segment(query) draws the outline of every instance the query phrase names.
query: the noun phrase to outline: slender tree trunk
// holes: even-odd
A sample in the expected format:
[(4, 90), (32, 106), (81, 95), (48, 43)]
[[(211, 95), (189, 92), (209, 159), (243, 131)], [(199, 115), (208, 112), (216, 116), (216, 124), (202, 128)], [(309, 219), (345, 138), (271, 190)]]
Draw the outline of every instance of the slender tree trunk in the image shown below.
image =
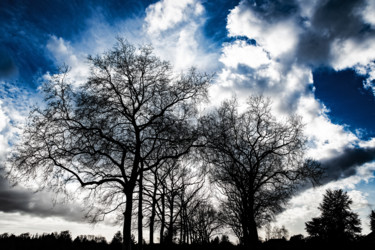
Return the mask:
[(181, 229), (182, 235), (182, 241), (185, 245), (186, 243), (186, 223), (185, 218), (186, 220), (185, 211), (183, 207), (182, 210), (183, 208), (182, 213), (181, 219), (182, 221)]
[(185, 244), (185, 217), (184, 200), (184, 190), (185, 190), (184, 186), (183, 186), (180, 197), (181, 204), (180, 209), (180, 242), (181, 244)]
[(126, 193), (126, 205), (124, 215), (123, 234), (123, 245), (122, 249), (125, 250), (130, 250), (132, 249), (131, 234), (131, 223), (132, 215), (133, 195), (133, 190), (130, 190), (132, 191)]
[(143, 195), (143, 167), (140, 172), (139, 179), (139, 194), (138, 213), (138, 249), (141, 250), (142, 250), (143, 242), (143, 225), (142, 221), (143, 217), (142, 205)]
[(187, 219), (187, 213), (185, 213), (185, 240), (186, 244), (190, 244), (189, 239), (189, 223)]
[(151, 212), (149, 230), (149, 240), (150, 245), (154, 244), (154, 223), (155, 223), (157, 199), (156, 200), (157, 190), (157, 184), (158, 186), (156, 171), (154, 174), (154, 188), (152, 196)]
[(168, 234), (167, 243), (171, 244), (173, 239), (173, 226), (174, 222), (173, 224), (174, 208), (174, 198), (173, 189), (172, 191), (172, 195), (170, 205), (170, 217), (168, 229)]
[(154, 244), (154, 227), (155, 215), (156, 215), (155, 211), (155, 207), (152, 207), (151, 215), (150, 217), (149, 234), (149, 244), (152, 245)]
[(164, 236), (165, 220), (165, 189), (163, 186), (163, 192), (161, 196), (161, 220), (160, 237), (160, 243), (163, 244), (164, 242)]
[[(183, 216), (182, 211), (181, 209), (180, 216), (180, 244), (181, 244), (185, 243), (183, 241)], [(182, 206), (179, 208), (182, 209)]]

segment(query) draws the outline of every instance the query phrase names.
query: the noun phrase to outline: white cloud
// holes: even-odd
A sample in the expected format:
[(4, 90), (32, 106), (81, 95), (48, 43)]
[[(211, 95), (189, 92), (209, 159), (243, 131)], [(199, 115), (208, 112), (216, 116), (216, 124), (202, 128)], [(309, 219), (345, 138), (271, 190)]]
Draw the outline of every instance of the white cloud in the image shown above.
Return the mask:
[(340, 40), (342, 39), (337, 39), (333, 42), (332, 47), (333, 47), (332, 52), (335, 55), (332, 61), (332, 65), (336, 70), (340, 70), (354, 67), (358, 65), (364, 66), (372, 62), (372, 60), (375, 60), (375, 37), (360, 41), (352, 39)]
[[(86, 59), (88, 55), (93, 55), (100, 54), (112, 48), (116, 41), (116, 37), (120, 37), (124, 38), (136, 46), (146, 44), (150, 44), (154, 47), (156, 55), (162, 59), (170, 61), (177, 72), (182, 71), (194, 66), (201, 71), (207, 71), (212, 72), (216, 70), (218, 66), (218, 54), (212, 52), (208, 52), (204, 44), (208, 44), (204, 37), (202, 31), (205, 20), (205, 11), (203, 5), (197, 0), (188, 0), (180, 1), (162, 0), (147, 7), (146, 12), (146, 16), (144, 19), (138, 18), (122, 20), (112, 24), (107, 23), (105, 18), (100, 12), (96, 15), (86, 21), (88, 27), (81, 36), (82, 40), (68, 41), (61, 37), (51, 36), (46, 45), (57, 65), (67, 64), (71, 69), (69, 76), (78, 85), (83, 83), (89, 74), (89, 66)], [(47, 74), (44, 78), (48, 78)]]
[(145, 22), (143, 28), (146, 32), (148, 38), (152, 43), (158, 56), (165, 60), (169, 60), (177, 71), (185, 70), (193, 66), (197, 67), (202, 71), (215, 71), (218, 65), (217, 60), (218, 55), (208, 51), (205, 47), (208, 43), (205, 39), (202, 31), (205, 20), (205, 13), (204, 8), (200, 1), (194, 0), (177, 1), (169, 0), (163, 0), (149, 6), (146, 10)]
[(366, 79), (363, 83), (364, 88), (372, 90), (374, 97), (375, 95), (375, 62), (373, 61), (365, 65), (357, 65), (356, 64), (355, 69), (357, 73), (366, 77)]
[(26, 118), (32, 105), (37, 103), (39, 97), (31, 95), (28, 89), (17, 87), (9, 83), (5, 82), (0, 82), (0, 162), (5, 160), (7, 154), (11, 148), (11, 147), (17, 140), (22, 131), (22, 129), (26, 122)]
[(7, 151), (8, 146), (9, 148), (8, 141), (8, 136), (6, 131), (10, 121), (8, 116), (5, 113), (2, 105), (3, 103), (0, 99), (0, 162), (5, 159)]
[(375, 14), (374, 16), (375, 10), (375, 1), (371, 0), (367, 0), (366, 2), (366, 6), (363, 10), (362, 12), (362, 16), (365, 22), (372, 25), (374, 28), (375, 26)]
[(332, 157), (342, 152), (347, 146), (357, 144), (359, 140), (357, 136), (345, 129), (344, 125), (333, 124), (327, 116), (328, 110), (320, 103), (316, 100), (312, 94), (300, 98), (297, 105), (298, 107), (296, 113), (302, 117), (305, 125), (305, 133), (308, 137), (310, 142), (307, 153), (308, 156), (318, 160)]
[(231, 11), (228, 17), (228, 21), (227, 28), (230, 36), (234, 37), (239, 36), (245, 36), (251, 39), (255, 39), (260, 46), (274, 57), (278, 57), (286, 53), (290, 53), (294, 48), (297, 42), (300, 29), (296, 24), (293, 19), (289, 19), (275, 23), (270, 23), (266, 20), (257, 17), (255, 13), (249, 8), (245, 8), (246, 4), (243, 0), (238, 6)]
[[(56, 64), (61, 66), (66, 65), (70, 67), (71, 69), (68, 76), (72, 81), (72, 83), (78, 86), (84, 83), (89, 75), (90, 70), (88, 64), (86, 63), (86, 59), (87, 55), (83, 53), (79, 53), (72, 47), (68, 41), (65, 41), (62, 37), (58, 38), (55, 36), (51, 36), (47, 43), (46, 47), (55, 59)], [(43, 77), (47, 80), (49, 79), (49, 73)]]
[(145, 19), (147, 26), (147, 32), (150, 34), (159, 33), (167, 30), (174, 27), (180, 23), (186, 21), (191, 21), (190, 16), (200, 16), (204, 11), (203, 6), (198, 2), (194, 0), (182, 0), (178, 1), (170, 0), (163, 0), (149, 6), (146, 10), (147, 15)]
[(220, 60), (227, 67), (238, 68), (239, 64), (243, 64), (254, 69), (258, 69), (262, 66), (269, 65), (270, 61), (268, 54), (264, 51), (262, 47), (258, 46), (249, 45), (244, 41), (234, 41), (236, 42), (224, 46)]

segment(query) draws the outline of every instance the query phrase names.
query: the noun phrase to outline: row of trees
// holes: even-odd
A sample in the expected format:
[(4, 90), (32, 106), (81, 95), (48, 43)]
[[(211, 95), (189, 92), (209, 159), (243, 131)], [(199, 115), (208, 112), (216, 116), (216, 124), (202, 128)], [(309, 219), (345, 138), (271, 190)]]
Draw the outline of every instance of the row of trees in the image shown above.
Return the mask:
[[(123, 215), (123, 249), (131, 249), (132, 216), (135, 210), (138, 215), (138, 242), (143, 240), (144, 215), (148, 216), (147, 224), (150, 232), (150, 242), (154, 242), (153, 236), (157, 224), (160, 231), (160, 241), (172, 242), (175, 235), (184, 243), (208, 241), (213, 231), (223, 222), (231, 227), (243, 245), (247, 247), (258, 242), (258, 228), (270, 221), (299, 187), (309, 180), (314, 184), (318, 183), (323, 171), (317, 162), (305, 159), (304, 152), (306, 139), (303, 135), (303, 127), (299, 118), (292, 116), (280, 122), (271, 113), (270, 101), (262, 97), (250, 97), (244, 111), (240, 112), (235, 99), (226, 101), (218, 108), (203, 114), (198, 112), (197, 106), (207, 99), (207, 92), (211, 77), (191, 69), (185, 74), (175, 75), (169, 63), (154, 56), (149, 46), (137, 48), (120, 39), (113, 49), (99, 56), (89, 58), (92, 73), (85, 84), (77, 87), (69, 78), (67, 67), (42, 86), (46, 99), (45, 107), (33, 109), (19, 144), (14, 149), (8, 161), (9, 178), (15, 182), (25, 179), (39, 181), (40, 188), (49, 188), (58, 192), (65, 191), (70, 183), (78, 183), (92, 206), (88, 217), (95, 222), (113, 211)], [(204, 193), (207, 186), (214, 186), (220, 193), (220, 217)], [(209, 173), (210, 185), (202, 173)]]
[(0, 235), (0, 244), (2, 249), (12, 250), (21, 249), (36, 249), (40, 250), (49, 249), (75, 249), (80, 250), (89, 249), (94, 250), (98, 249), (105, 250), (109, 250), (111, 249), (116, 250), (121, 249), (121, 243), (115, 240), (115, 238), (108, 244), (105, 237), (92, 235), (80, 235), (73, 239), (69, 231), (63, 231), (59, 233), (56, 232), (48, 234), (47, 233), (41, 234), (32, 235), (28, 233), (24, 233), (17, 236), (10, 234), (5, 233)]
[[(260, 249), (294, 249), (315, 248), (325, 246), (330, 246), (338, 248), (351, 249), (357, 248), (366, 249), (372, 249), (375, 238), (375, 210), (372, 210), (370, 216), (370, 224), (372, 232), (367, 236), (360, 235), (361, 230), (360, 221), (357, 214), (351, 211), (350, 205), (352, 201), (344, 190), (327, 190), (319, 207), (321, 211), (321, 216), (314, 218), (310, 221), (306, 222), (306, 227), (309, 237), (305, 238), (301, 235), (293, 235), (288, 242), (288, 230), (283, 226), (280, 228), (276, 226), (272, 228), (269, 223), (265, 228), (265, 241), (259, 244)], [(63, 231), (59, 233), (32, 235), (28, 233), (24, 233), (17, 236), (7, 234), (7, 233), (0, 235), (0, 244), (3, 248), (10, 249), (18, 249), (22, 248), (39, 249), (120, 249), (124, 238), (119, 230), (108, 244), (104, 237), (91, 235), (82, 235), (78, 236), (73, 240), (69, 231)], [(222, 234), (221, 241), (217, 235), (213, 240), (204, 233), (212, 231), (199, 224), (199, 222), (207, 225), (214, 224), (212, 221), (206, 220), (206, 212), (211, 213), (211, 210), (200, 209), (192, 215), (196, 218), (201, 218), (202, 214), (205, 219), (195, 221), (198, 223), (195, 227), (203, 229), (196, 234), (198, 240), (190, 241), (196, 247), (215, 248), (219, 247), (223, 249), (234, 249), (234, 247), (229, 241), (228, 236)], [(137, 247), (142, 246), (141, 242), (136, 242), (135, 238), (132, 234), (132, 240), (131, 245)], [(163, 245), (164, 248), (178, 249), (177, 245)], [(151, 243), (147, 245), (147, 249), (159, 249)], [(203, 207), (208, 208), (205, 203)]]
[[(154, 232), (157, 227), (159, 230), (159, 242), (169, 244), (177, 241), (184, 244), (195, 243), (208, 243), (213, 233), (223, 225), (219, 218), (218, 213), (212, 204), (205, 182), (206, 175), (201, 171), (197, 172), (190, 166), (185, 165), (179, 161), (174, 161), (169, 164), (165, 164), (159, 168), (152, 171), (144, 176), (142, 213), (146, 216), (145, 226), (149, 228), (149, 240), (150, 244), (154, 244)], [(137, 226), (142, 227), (142, 225)]]

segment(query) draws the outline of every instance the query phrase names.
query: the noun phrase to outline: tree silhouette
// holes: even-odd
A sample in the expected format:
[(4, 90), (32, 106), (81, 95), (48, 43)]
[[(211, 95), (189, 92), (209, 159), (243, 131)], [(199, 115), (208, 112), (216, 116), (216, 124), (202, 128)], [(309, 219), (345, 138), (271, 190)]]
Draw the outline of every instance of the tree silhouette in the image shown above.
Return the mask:
[(370, 220), (370, 228), (372, 232), (375, 232), (375, 210), (372, 210), (369, 216)]
[(360, 221), (357, 214), (351, 211), (350, 205), (352, 204), (352, 201), (347, 194), (341, 189), (332, 191), (329, 188), (323, 198), (323, 202), (320, 204), (319, 209), (322, 213), (320, 217), (313, 218), (311, 221), (305, 223), (306, 229), (310, 236), (317, 237), (324, 240), (343, 242), (347, 240), (352, 240), (361, 232)]
[(115, 246), (117, 245), (121, 245), (123, 241), (123, 240), (122, 236), (121, 231), (117, 231), (113, 237), (110, 244)]
[(131, 224), (133, 208), (133, 194), (141, 173), (151, 170), (169, 159), (176, 159), (188, 153), (194, 145), (199, 135), (196, 124), (196, 104), (206, 97), (206, 88), (210, 77), (199, 74), (193, 69), (186, 74), (174, 75), (169, 63), (154, 56), (151, 47), (145, 46), (137, 49), (121, 38), (113, 49), (102, 55), (88, 58), (91, 65), (91, 74), (86, 83), (78, 87), (72, 84), (66, 68), (42, 87), (46, 97), (45, 109), (37, 108), (31, 112), (29, 121), (23, 133), (23, 138), (14, 151), (10, 160), (10, 177), (16, 182), (23, 179), (29, 179), (39, 182), (40, 187), (47, 187), (57, 192), (66, 191), (66, 184), (74, 182), (87, 189), (87, 200), (99, 201), (93, 204), (89, 218), (95, 222), (110, 212), (119, 211), (123, 216), (123, 243), (125, 249), (131, 249)]
[(258, 242), (258, 228), (271, 219), (273, 215), (282, 210), (282, 204), (288, 200), (300, 184), (309, 179), (316, 184), (323, 172), (319, 164), (312, 160), (304, 161), (304, 149), (305, 139), (303, 135), (303, 126), (298, 117), (292, 116), (283, 122), (278, 122), (271, 113), (269, 100), (262, 97), (249, 97), (246, 108), (243, 112), (239, 112), (236, 100), (225, 101), (218, 109), (201, 119), (202, 129), (206, 135), (206, 149), (203, 153), (207, 162), (211, 167), (211, 177), (225, 196), (222, 205), (222, 217), (227, 224), (231, 226), (242, 243), (247, 247)]
[(196, 204), (194, 213), (192, 213), (189, 219), (191, 227), (191, 233), (193, 237), (193, 242), (201, 244), (208, 244), (209, 243), (214, 232), (221, 228), (222, 224), (218, 217), (218, 212), (214, 208), (212, 204), (208, 200), (204, 200)]

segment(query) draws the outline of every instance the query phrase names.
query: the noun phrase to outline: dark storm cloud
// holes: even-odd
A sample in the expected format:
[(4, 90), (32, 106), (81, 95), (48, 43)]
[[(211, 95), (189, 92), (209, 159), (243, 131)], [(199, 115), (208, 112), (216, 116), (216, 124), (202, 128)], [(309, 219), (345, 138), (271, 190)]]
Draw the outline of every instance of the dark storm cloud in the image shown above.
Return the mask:
[(353, 39), (354, 41), (361, 42), (366, 39), (375, 36), (375, 30), (363, 20), (361, 13), (366, 5), (366, 1), (362, 0), (318, 0), (311, 17), (302, 16), (301, 8), (296, 1), (280, 0), (273, 1), (271, 0), (250, 0), (244, 2), (244, 6), (251, 9), (256, 14), (258, 18), (272, 25), (274, 23), (287, 19), (292, 18), (300, 25), (303, 30), (300, 34), (299, 40), (296, 49), (296, 54), (291, 56), (296, 57), (300, 63), (306, 64), (312, 66), (330, 66), (333, 54), (332, 46), (335, 41), (342, 41), (346, 39)]
[(306, 28), (305, 32), (301, 34), (297, 48), (297, 55), (299, 62), (317, 66), (324, 65), (329, 66), (332, 58), (332, 46), (333, 42), (348, 39), (353, 39), (358, 42), (360, 42), (369, 37), (375, 36), (375, 30), (365, 23), (360, 15), (360, 10), (365, 7), (365, 1), (361, 0), (330, 0), (326, 1), (320, 1), (313, 15), (310, 20), (310, 24)]
[(375, 148), (346, 148), (342, 153), (334, 157), (327, 159), (321, 161), (322, 166), (326, 169), (326, 175), (323, 181), (325, 183), (342, 178), (348, 177), (356, 174), (356, 168), (361, 165), (375, 160)]
[(54, 205), (52, 195), (46, 192), (39, 192), (35, 193), (28, 190), (17, 187), (13, 187), (9, 184), (7, 180), (0, 175), (0, 211), (7, 213), (18, 212), (22, 214), (27, 214), (33, 216), (44, 217), (55, 216), (64, 218), (65, 220), (72, 221), (82, 222), (84, 217), (84, 213), (82, 208), (77, 205), (67, 204), (63, 203)]

